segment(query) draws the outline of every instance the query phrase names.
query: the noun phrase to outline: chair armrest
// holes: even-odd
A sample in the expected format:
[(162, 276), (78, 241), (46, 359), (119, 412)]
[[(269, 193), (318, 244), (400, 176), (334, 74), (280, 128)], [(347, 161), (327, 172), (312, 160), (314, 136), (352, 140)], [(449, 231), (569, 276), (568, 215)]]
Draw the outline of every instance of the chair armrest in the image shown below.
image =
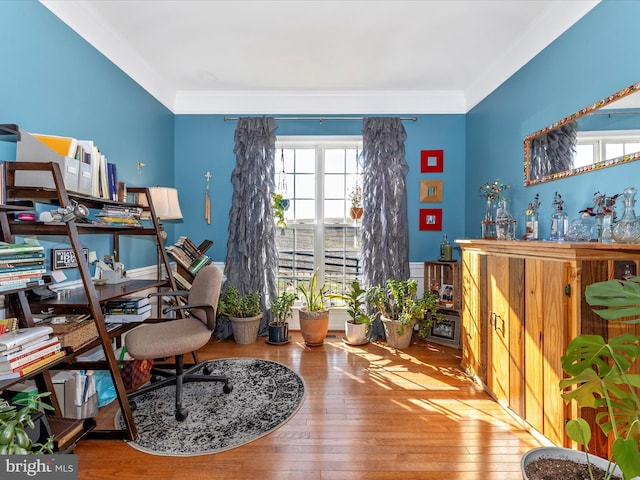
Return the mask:
[(188, 297), (189, 293), (189, 291), (185, 290), (176, 290), (176, 291), (154, 292), (148, 293), (147, 298), (163, 296), (181, 296)]
[(215, 311), (213, 306), (209, 304), (187, 304), (183, 305), (170, 306), (163, 309), (163, 313), (166, 314), (172, 311), (198, 309), (204, 310), (207, 317), (207, 323), (211, 326), (214, 319)]

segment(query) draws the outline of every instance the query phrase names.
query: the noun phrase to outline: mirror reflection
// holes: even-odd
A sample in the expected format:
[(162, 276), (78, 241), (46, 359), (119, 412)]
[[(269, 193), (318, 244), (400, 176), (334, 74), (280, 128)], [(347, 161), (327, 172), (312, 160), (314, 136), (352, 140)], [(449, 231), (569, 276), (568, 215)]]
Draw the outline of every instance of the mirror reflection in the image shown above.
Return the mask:
[(524, 142), (525, 164), (525, 187), (640, 159), (640, 81), (607, 97), (545, 128), (526, 137)]

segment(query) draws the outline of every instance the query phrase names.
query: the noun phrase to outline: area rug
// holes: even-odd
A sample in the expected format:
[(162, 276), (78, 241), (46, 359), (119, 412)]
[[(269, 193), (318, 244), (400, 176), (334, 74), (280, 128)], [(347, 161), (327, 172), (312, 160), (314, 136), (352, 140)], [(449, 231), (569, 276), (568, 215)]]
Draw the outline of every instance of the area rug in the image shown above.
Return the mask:
[[(138, 431), (138, 439), (126, 443), (135, 448), (150, 454), (166, 456), (191, 456), (213, 454), (241, 446), (266, 435), (284, 424), (299, 410), (304, 398), (305, 389), (303, 379), (288, 367), (279, 363), (253, 358), (230, 358), (209, 361), (209, 365), (213, 375), (227, 375), (234, 390), (228, 394), (223, 394), (221, 382), (197, 382), (184, 384), (183, 404), (189, 411), (189, 415), (182, 423), (175, 420), (175, 387), (170, 386), (136, 397), (137, 408), (132, 412)], [(119, 410), (114, 421), (117, 428), (125, 428), (121, 413)]]

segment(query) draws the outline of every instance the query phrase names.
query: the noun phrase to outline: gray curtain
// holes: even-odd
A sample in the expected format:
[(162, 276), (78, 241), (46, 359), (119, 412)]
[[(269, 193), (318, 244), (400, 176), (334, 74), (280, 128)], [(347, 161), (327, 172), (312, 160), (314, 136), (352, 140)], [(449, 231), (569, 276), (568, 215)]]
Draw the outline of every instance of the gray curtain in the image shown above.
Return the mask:
[(573, 168), (576, 149), (578, 129), (578, 125), (576, 121), (572, 121), (539, 137), (532, 140), (530, 145), (531, 149), (530, 170), (529, 177), (532, 179), (565, 171)]
[[(277, 294), (277, 281), (278, 255), (275, 240), (275, 224), (270, 206), (271, 194), (275, 190), (274, 169), (275, 144), (277, 123), (273, 117), (261, 117), (257, 118), (239, 118), (235, 132), (235, 143), (236, 165), (232, 173), (231, 181), (233, 186), (232, 204), (229, 215), (229, 233), (225, 266), (226, 286), (233, 285), (243, 294), (252, 289), (262, 293), (261, 306), (265, 314), (260, 326), (259, 335), (266, 335), (270, 314), (266, 307)], [(216, 336), (223, 339), (232, 335), (230, 323), (221, 321), (216, 329)]]
[[(363, 150), (362, 154), (363, 170), (363, 202), (364, 212), (362, 224), (362, 250), (363, 284), (367, 286), (380, 284), (384, 285), (389, 278), (409, 279), (409, 244), (407, 206), (406, 177), (408, 166), (405, 159), (405, 145), (406, 133), (400, 118), (365, 118), (363, 125)], [(380, 321), (375, 321), (370, 333), (370, 339), (384, 336)]]

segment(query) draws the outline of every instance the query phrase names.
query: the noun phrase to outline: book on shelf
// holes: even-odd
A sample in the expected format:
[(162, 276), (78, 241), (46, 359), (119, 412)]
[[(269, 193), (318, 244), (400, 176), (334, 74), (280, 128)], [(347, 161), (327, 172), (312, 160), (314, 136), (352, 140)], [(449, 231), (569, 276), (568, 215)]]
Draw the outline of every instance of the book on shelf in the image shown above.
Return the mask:
[(30, 279), (18, 280), (4, 281), (0, 281), (0, 292), (5, 292), (13, 290), (22, 290), (37, 287), (46, 284), (42, 278), (28, 278)]
[(8, 318), (0, 319), (0, 335), (18, 328), (18, 321), (16, 317), (10, 317)]
[(19, 345), (17, 345), (9, 349), (5, 350), (1, 352), (3, 356), (8, 355), (25, 350), (32, 347), (35, 344), (48, 340), (51, 336), (48, 334), (36, 338), (29, 342)]
[(0, 356), (0, 363), (6, 362), (10, 363), (16, 360), (23, 358), (43, 349), (60, 343), (58, 338), (54, 336), (52, 337), (48, 336), (46, 337), (42, 337), (33, 342), (20, 346), (21, 348), (15, 351), (7, 352)]
[(77, 154), (78, 140), (72, 137), (52, 135), (45, 134), (31, 133), (31, 135), (63, 157), (75, 158)]
[(84, 431), (85, 427), (85, 422), (80, 420), (47, 415), (46, 417), (54, 443), (59, 451), (71, 446)]
[(189, 268), (190, 272), (195, 275), (201, 268), (211, 263), (212, 261), (209, 256), (202, 254), (198, 259), (193, 262)]
[(150, 301), (148, 297), (138, 296), (132, 297), (124, 297), (118, 300), (111, 300), (106, 302), (105, 307), (107, 310), (115, 308), (137, 308), (146, 306), (150, 304)]
[(109, 198), (111, 200), (117, 201), (117, 168), (115, 163), (107, 162), (107, 170)]
[(8, 350), (14, 347), (28, 343), (40, 337), (53, 333), (53, 329), (49, 326), (38, 326), (34, 327), (28, 327), (19, 329), (0, 335), (0, 352)]
[(52, 354), (61, 350), (61, 345), (59, 341), (57, 341), (47, 346), (46, 346), (39, 350), (36, 350), (26, 354), (24, 357), (7, 361), (0, 361), (0, 373), (5, 373), (18, 371)]
[(13, 276), (17, 276), (31, 274), (46, 273), (46, 266), (45, 268), (42, 262), (37, 265), (21, 265), (10, 267), (0, 268), (0, 279)]
[(176, 271), (172, 271), (173, 275), (180, 289), (186, 290), (190, 290), (192, 286), (192, 283), (186, 279), (185, 279), (183, 275)]
[(36, 252), (43, 252), (45, 248), (41, 245), (25, 243), (20, 244), (0, 242), (0, 258), (7, 254), (20, 254)]
[(53, 363), (66, 356), (66, 352), (63, 349), (54, 353), (52, 353), (38, 360), (15, 371), (0, 374), (0, 381), (20, 378), (48, 365)]
[(138, 313), (132, 314), (105, 314), (104, 318), (106, 323), (130, 323), (141, 322), (150, 317), (151, 315), (151, 305), (147, 305), (147, 306), (139, 308)]
[(0, 262), (7, 263), (13, 263), (30, 262), (39, 261), (44, 262), (44, 258), (45, 256), (42, 250), (38, 252), (9, 254), (11, 253), (0, 253)]

